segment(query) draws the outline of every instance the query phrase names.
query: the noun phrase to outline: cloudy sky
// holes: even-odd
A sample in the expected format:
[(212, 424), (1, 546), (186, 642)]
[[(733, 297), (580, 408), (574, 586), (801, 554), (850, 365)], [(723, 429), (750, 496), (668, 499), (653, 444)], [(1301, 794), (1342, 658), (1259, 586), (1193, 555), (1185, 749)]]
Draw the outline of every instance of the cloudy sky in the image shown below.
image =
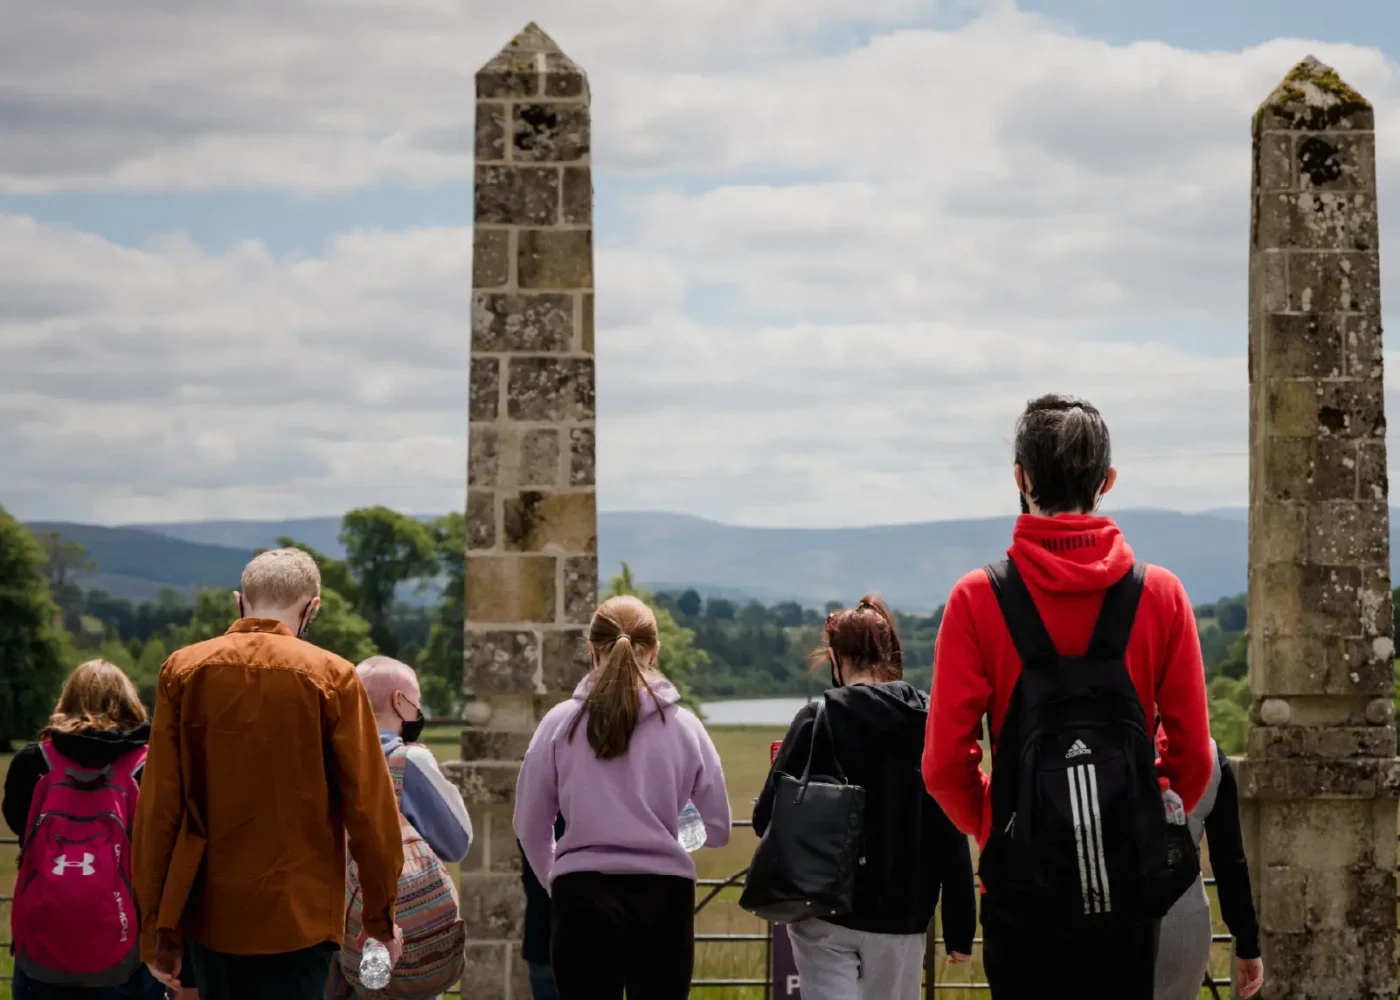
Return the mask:
[[(219, 0), (0, 2), (0, 502), (22, 517), (106, 522), (318, 515), (376, 502), (423, 513), (462, 507), (465, 486), (473, 72), (533, 18), (591, 75), (597, 198), (600, 503), (604, 509), (664, 509), (746, 524), (828, 526), (1012, 513), (1010, 429), (1027, 396), (1047, 390), (1081, 392), (1109, 418), (1121, 484), (1111, 505), (1199, 509), (1245, 503), (1247, 206), (1250, 114), (1286, 71), (1308, 52), (1333, 65), (1378, 107), (1382, 231), (1400, 224), (1400, 13), (1372, 0), (1018, 0)], [(1400, 304), (1400, 250), (1385, 254), (1387, 302)]]

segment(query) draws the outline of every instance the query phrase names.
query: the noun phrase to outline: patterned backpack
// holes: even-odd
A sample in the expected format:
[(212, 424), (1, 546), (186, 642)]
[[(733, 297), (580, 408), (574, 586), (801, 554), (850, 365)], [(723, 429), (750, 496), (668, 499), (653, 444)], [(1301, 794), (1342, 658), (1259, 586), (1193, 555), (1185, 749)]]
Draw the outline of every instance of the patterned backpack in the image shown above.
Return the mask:
[(387, 760), (400, 810), (399, 816), (404, 862), (399, 881), (395, 916), (404, 936), (403, 952), (388, 984), (383, 990), (367, 990), (358, 979), (361, 953), (356, 941), (362, 928), (362, 898), (357, 863), (349, 861), (346, 886), (346, 933), (339, 956), (340, 972), (358, 996), (383, 1000), (431, 1000), (459, 983), (464, 971), (466, 931), (464, 921), (460, 917), (458, 893), (450, 871), (402, 813), (402, 792), (408, 749), (401, 744), (388, 754)]

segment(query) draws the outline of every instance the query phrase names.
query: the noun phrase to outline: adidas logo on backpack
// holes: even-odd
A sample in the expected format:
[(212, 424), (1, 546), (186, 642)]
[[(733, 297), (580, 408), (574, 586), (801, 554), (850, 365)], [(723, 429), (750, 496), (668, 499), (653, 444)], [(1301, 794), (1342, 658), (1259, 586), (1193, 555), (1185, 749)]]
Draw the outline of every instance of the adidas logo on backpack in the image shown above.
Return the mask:
[(1000, 897), (1008, 908), (1054, 920), (1159, 919), (1198, 876), (1199, 858), (1186, 826), (1167, 826), (1156, 775), (1156, 746), (1124, 659), (1143, 588), (1145, 567), (1140, 564), (1107, 591), (1087, 651), (1080, 657), (1059, 654), (1013, 562), (1005, 561), (986, 569), (1022, 666), (995, 745), (991, 781), (993, 834), (981, 856), (979, 873), (988, 893)]

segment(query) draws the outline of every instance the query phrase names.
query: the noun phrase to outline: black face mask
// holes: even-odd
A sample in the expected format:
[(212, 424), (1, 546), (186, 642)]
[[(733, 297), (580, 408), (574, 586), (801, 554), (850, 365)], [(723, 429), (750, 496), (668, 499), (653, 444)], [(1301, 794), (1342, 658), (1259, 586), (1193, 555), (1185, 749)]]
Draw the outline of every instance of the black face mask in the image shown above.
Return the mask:
[(844, 684), (838, 673), (834, 657), (829, 657), (831, 683), (831, 687), (836, 688), (842, 688)]
[[(417, 710), (418, 718), (411, 720), (403, 720), (401, 727), (401, 736), (405, 743), (416, 743), (421, 736), (425, 723), (425, 717), (420, 706), (412, 706)], [(406, 697), (402, 700), (407, 702)]]

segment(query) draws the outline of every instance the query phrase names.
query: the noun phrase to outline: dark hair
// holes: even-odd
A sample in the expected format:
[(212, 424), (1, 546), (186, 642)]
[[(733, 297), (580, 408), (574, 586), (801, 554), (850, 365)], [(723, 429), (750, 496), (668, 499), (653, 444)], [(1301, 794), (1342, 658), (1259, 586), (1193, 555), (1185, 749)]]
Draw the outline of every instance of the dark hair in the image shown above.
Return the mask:
[(834, 610), (828, 615), (823, 630), (823, 644), (811, 654), (814, 666), (824, 663), (834, 666), (833, 654), (843, 662), (861, 671), (868, 671), (881, 681), (900, 680), (903, 676), (903, 662), (902, 649), (893, 615), (884, 601), (874, 594), (868, 594), (861, 599), (855, 608)]
[(1088, 512), (1093, 509), (1096, 497), (1106, 478), (1111, 464), (1111, 452), (1109, 431), (1099, 411), (1087, 401), (1071, 396), (1049, 394), (1030, 401), (1017, 423), (1015, 437), (1015, 460), (1030, 483), (1030, 497), (1044, 513)]
[(634, 730), (640, 719), (640, 693), (644, 688), (656, 705), (664, 725), (665, 717), (660, 700), (645, 677), (646, 670), (638, 656), (640, 652), (659, 650), (659, 631), (653, 612), (643, 601), (631, 595), (620, 595), (608, 599), (594, 612), (587, 639), (602, 661), (592, 688), (567, 729), (567, 741), (571, 743), (583, 717), (587, 714), (587, 739), (597, 758), (603, 760), (615, 759), (626, 753)]

